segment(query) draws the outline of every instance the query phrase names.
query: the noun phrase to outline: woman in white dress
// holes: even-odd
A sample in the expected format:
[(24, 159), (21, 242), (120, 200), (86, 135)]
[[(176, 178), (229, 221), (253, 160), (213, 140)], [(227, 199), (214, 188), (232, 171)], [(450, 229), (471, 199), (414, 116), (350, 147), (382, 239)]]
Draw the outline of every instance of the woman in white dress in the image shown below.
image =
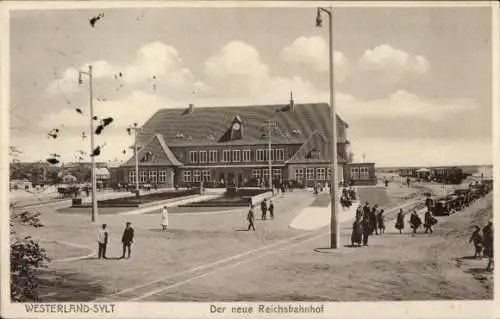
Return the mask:
[(168, 222), (168, 213), (167, 206), (164, 206), (162, 210), (162, 220), (161, 224), (162, 226), (162, 230), (165, 231), (167, 230)]

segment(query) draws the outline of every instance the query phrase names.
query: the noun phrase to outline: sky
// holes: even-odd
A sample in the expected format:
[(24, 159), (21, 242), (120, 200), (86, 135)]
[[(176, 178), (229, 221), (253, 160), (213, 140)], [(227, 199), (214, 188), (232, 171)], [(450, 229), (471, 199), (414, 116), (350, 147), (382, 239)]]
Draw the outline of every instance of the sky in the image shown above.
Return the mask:
[[(82, 132), (89, 136), (89, 90), (87, 77), (78, 85), (78, 70), (88, 70), (88, 64), (93, 64), (94, 110), (99, 117), (111, 116), (115, 120), (95, 142), (104, 146), (100, 161), (125, 160), (132, 155), (128, 147), (134, 142), (125, 129), (134, 123), (143, 124), (157, 109), (186, 107), (192, 103), (195, 107), (288, 103), (292, 91), (296, 103), (329, 102), (328, 29), (315, 27), (316, 8), (160, 8), (37, 10), (10, 11), (10, 144), (22, 149), (21, 161), (45, 160), (52, 153), (60, 154), (65, 162), (76, 161), (79, 149), (89, 154), (89, 139), (82, 138)], [(492, 73), (491, 12), (489, 8), (335, 8), (334, 20), (335, 102), (338, 114), (349, 124), (348, 135), (356, 161), (374, 162), (380, 166), (482, 165), (492, 163)], [(57, 127), (60, 133), (57, 139), (47, 139), (47, 131)], [(92, 28), (88, 20), (100, 13), (105, 14)], [(84, 115), (76, 112), (79, 107)]]

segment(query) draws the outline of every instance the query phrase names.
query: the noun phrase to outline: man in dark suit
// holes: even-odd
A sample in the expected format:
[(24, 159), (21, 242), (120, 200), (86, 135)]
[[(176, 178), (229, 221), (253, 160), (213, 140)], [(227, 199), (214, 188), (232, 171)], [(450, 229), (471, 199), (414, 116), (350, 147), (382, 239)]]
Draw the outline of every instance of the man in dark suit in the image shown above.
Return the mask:
[(126, 257), (125, 256), (126, 250), (127, 252), (127, 259), (130, 258), (131, 252), (131, 245), (133, 242), (134, 234), (134, 230), (131, 225), (131, 222), (126, 222), (126, 227), (123, 232), (122, 238), (123, 250), (122, 259)]

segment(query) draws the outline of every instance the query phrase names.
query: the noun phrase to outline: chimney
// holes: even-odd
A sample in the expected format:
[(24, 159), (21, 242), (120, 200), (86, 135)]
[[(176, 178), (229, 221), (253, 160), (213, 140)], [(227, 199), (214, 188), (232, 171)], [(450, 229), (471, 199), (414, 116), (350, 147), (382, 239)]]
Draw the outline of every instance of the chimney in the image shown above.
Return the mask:
[(292, 111), (292, 113), (295, 109), (295, 107), (293, 97), (293, 92), (290, 92), (290, 111)]
[(188, 111), (188, 113), (192, 113), (194, 108), (194, 104), (189, 104)]

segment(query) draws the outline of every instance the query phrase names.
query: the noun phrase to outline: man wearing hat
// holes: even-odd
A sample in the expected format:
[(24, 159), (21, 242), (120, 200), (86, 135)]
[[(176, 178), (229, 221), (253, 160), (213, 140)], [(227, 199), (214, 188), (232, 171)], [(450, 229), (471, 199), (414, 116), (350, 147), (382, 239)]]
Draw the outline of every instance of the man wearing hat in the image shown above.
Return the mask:
[(106, 224), (102, 224), (102, 228), (99, 230), (98, 235), (97, 242), (98, 240), (98, 259), (102, 258), (107, 259), (106, 254), (107, 245), (109, 244), (109, 233), (107, 229), (106, 230), (107, 225)]
[(127, 251), (127, 259), (130, 258), (131, 252), (131, 244), (133, 243), (134, 231), (133, 227), (131, 226), (131, 222), (126, 222), (126, 227), (123, 232), (122, 238), (123, 250), (122, 259), (125, 258), (125, 254)]

